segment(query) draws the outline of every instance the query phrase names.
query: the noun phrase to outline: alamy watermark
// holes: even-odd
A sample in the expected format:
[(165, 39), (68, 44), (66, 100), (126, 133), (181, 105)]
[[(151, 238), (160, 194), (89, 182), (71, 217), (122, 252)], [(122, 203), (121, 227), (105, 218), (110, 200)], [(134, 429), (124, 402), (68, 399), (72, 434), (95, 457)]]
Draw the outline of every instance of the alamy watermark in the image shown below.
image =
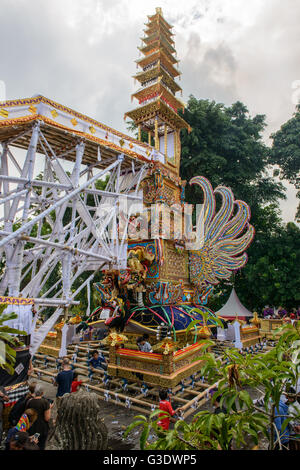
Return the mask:
[(175, 241), (176, 242), (184, 242), (185, 249), (190, 250), (198, 250), (202, 248), (204, 243), (204, 219), (206, 215), (202, 204), (193, 205), (189, 204), (177, 204), (169, 205), (159, 202), (146, 206), (142, 201), (137, 201), (129, 199), (125, 196), (121, 196), (117, 199), (110, 203), (102, 204), (97, 210), (98, 224), (98, 238), (103, 239), (104, 233), (109, 234), (109, 240), (145, 240), (161, 238)]

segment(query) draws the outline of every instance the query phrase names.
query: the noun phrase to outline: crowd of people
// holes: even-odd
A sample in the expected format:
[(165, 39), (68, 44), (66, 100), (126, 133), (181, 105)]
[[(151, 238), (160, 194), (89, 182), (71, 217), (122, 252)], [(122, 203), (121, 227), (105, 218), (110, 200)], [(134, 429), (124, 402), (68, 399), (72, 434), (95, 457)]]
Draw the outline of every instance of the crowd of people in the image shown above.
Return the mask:
[(5, 442), (5, 450), (44, 450), (49, 430), (49, 422), (51, 415), (51, 411), (53, 404), (52, 400), (44, 398), (44, 390), (42, 386), (36, 382), (32, 382), (29, 386), (28, 394), (20, 398), (11, 409), (8, 419), (11, 427), (8, 431)]
[[(9, 422), (10, 426), (5, 439), (5, 450), (44, 450), (46, 445), (49, 432), (49, 424), (54, 402), (44, 396), (44, 389), (42, 385), (36, 382), (30, 382), (28, 393), (19, 399), (12, 408), (9, 415)], [(297, 386), (297, 391), (291, 388), (282, 396), (278, 407), (275, 411), (274, 441), (277, 449), (286, 449), (299, 450), (300, 436), (300, 394)], [(78, 374), (67, 356), (61, 362), (60, 370), (52, 382), (57, 387), (56, 398), (57, 402), (66, 394), (78, 392), (79, 386), (88, 379), (79, 380)], [(161, 412), (158, 423), (162, 431), (167, 431), (171, 423), (180, 417), (181, 409), (172, 407), (170, 393), (166, 390), (159, 390), (159, 408)], [(107, 374), (108, 364), (105, 356), (94, 349), (88, 357), (88, 366), (91, 371), (102, 370)], [(152, 347), (149, 341), (149, 335), (145, 334), (137, 339), (136, 343), (138, 348), (141, 352), (153, 353)], [(0, 417), (1, 419), (4, 403), (9, 400), (5, 393), (5, 389), (0, 386)], [(214, 414), (227, 413), (225, 408), (220, 406), (220, 397), (213, 402)], [(287, 426), (282, 426), (287, 417), (292, 418)], [(2, 436), (2, 423), (0, 419), (0, 443)], [(212, 397), (216, 390), (212, 390), (211, 395)]]
[[(28, 393), (17, 401), (10, 411), (9, 418), (10, 428), (7, 433), (5, 441), (5, 450), (44, 450), (49, 432), (49, 423), (53, 406), (53, 400), (44, 397), (44, 387), (36, 382), (30, 382)], [(300, 397), (291, 386), (288, 391), (282, 395), (278, 406), (275, 411), (274, 434), (275, 450), (300, 450)], [(78, 378), (78, 373), (73, 371), (68, 358), (64, 358), (60, 372), (56, 376), (54, 383), (57, 387), (56, 397), (58, 401), (65, 394), (76, 392), (82, 383)], [(160, 411), (158, 424), (163, 432), (169, 430), (170, 424), (180, 418), (181, 408), (172, 408), (170, 392), (163, 389), (159, 391), (159, 407)], [(227, 413), (226, 408), (220, 406), (220, 397), (213, 399), (214, 414)], [(102, 361), (98, 362), (100, 354), (95, 350), (91, 358), (93, 365), (97, 368), (106, 364)], [(0, 389), (0, 399), (4, 400), (8, 397)], [(263, 400), (254, 402), (258, 406), (264, 406)], [(287, 427), (283, 425), (287, 417), (291, 418)], [(211, 390), (212, 397), (216, 390)]]
[(279, 307), (277, 311), (272, 307), (266, 307), (263, 311), (263, 317), (266, 319), (284, 319), (288, 321), (291, 320), (300, 320), (300, 308), (297, 309), (295, 308), (288, 312), (285, 308)]
[[(6, 436), (5, 445), (5, 450), (44, 450), (49, 432), (49, 423), (51, 416), (51, 412), (54, 404), (53, 400), (44, 397), (44, 390), (43, 386), (36, 382), (30, 382), (28, 393), (20, 398), (14, 405), (9, 414), (9, 423), (10, 427)], [(56, 399), (58, 400), (66, 394), (77, 392), (81, 384), (88, 379), (79, 380), (78, 373), (73, 367), (68, 357), (64, 357), (61, 363), (60, 369), (53, 381), (53, 385), (57, 386)], [(107, 371), (107, 361), (104, 355), (96, 350), (93, 350), (88, 361), (89, 367), (93, 372), (99, 369)], [(10, 399), (5, 393), (5, 389), (0, 386), (0, 415), (2, 416), (4, 402)], [(2, 419), (0, 419), (0, 443), (2, 438)]]

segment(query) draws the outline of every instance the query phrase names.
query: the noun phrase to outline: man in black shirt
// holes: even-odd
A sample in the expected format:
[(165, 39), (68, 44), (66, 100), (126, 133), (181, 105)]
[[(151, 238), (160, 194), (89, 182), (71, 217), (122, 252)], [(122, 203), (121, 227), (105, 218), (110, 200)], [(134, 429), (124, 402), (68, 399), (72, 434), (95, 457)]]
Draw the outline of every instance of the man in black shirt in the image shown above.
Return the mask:
[(61, 397), (65, 394), (67, 393), (71, 393), (71, 387), (74, 373), (73, 372), (68, 358), (64, 358), (62, 364), (62, 371), (58, 373), (57, 377), (56, 377), (54, 385), (58, 386), (56, 397)]
[(32, 436), (36, 433), (40, 434), (39, 435), (38, 442), (39, 449), (44, 451), (49, 430), (49, 422), (51, 415), (51, 411), (53, 404), (50, 404), (48, 399), (43, 398), (44, 390), (41, 384), (37, 384), (35, 388), (34, 396), (27, 404), (28, 408), (35, 410), (37, 414), (37, 418), (36, 420), (29, 429), (29, 435)]

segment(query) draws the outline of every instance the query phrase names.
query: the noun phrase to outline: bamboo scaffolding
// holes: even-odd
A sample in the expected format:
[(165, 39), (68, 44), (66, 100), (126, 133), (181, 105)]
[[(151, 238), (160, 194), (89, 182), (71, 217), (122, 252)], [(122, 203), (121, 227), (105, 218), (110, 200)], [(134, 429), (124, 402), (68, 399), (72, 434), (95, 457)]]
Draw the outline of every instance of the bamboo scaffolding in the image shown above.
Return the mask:
[[(126, 393), (122, 393), (123, 387), (121, 378), (110, 379), (108, 383), (109, 388), (105, 388), (98, 385), (93, 385), (90, 379), (89, 383), (85, 382), (82, 386), (85, 386), (98, 393), (101, 399), (115, 405), (126, 407), (149, 415), (153, 409), (158, 407), (158, 395), (159, 391), (157, 387), (150, 386), (147, 390), (147, 394), (141, 392), (142, 389), (135, 383), (127, 383), (127, 388)], [(172, 391), (172, 401), (180, 404), (183, 412), (181, 416), (185, 419), (197, 409), (209, 400), (209, 391), (217, 386), (218, 382), (212, 385), (194, 382), (195, 389), (188, 387), (181, 391), (182, 385), (176, 386)], [(45, 381), (50, 382), (57, 375), (57, 371), (52, 372), (45, 367), (34, 367), (34, 372), (36, 376)], [(87, 377), (90, 368), (80, 363), (85, 359), (73, 363), (75, 368), (82, 371), (82, 375)], [(103, 377), (104, 371), (97, 369), (93, 371), (93, 376)], [(46, 356), (38, 353), (35, 357), (35, 361), (42, 362)], [(95, 342), (88, 342), (86, 346), (80, 349), (85, 351), (91, 346), (95, 346)], [(68, 349), (71, 349), (71, 356), (74, 350), (74, 344)], [(50, 362), (57, 362), (54, 358), (49, 359)], [(192, 378), (185, 380), (189, 383), (192, 382)], [(192, 399), (188, 398), (191, 395), (195, 395)], [(183, 396), (178, 396), (178, 393), (183, 394)], [(197, 373), (194, 380), (197, 380)], [(110, 397), (117, 397), (117, 400)], [(133, 394), (139, 392), (137, 396)], [(127, 403), (130, 399), (130, 405)], [(110, 388), (115, 386), (115, 389)]]

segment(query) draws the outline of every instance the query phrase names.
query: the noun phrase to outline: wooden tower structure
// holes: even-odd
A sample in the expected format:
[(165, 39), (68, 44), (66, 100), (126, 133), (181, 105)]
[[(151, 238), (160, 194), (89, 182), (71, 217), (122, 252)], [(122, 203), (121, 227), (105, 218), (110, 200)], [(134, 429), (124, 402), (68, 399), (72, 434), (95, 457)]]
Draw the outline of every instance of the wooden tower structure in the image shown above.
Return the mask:
[(139, 141), (143, 130), (148, 134), (148, 141), (150, 146), (154, 139), (154, 149), (165, 155), (165, 162), (170, 169), (179, 175), (180, 157), (180, 130), (184, 128), (190, 129), (185, 120), (178, 114), (178, 110), (184, 110), (184, 103), (174, 95), (178, 92), (182, 91), (175, 79), (179, 76), (180, 72), (177, 67), (178, 63), (176, 56), (175, 44), (173, 39), (172, 26), (164, 19), (161, 8), (156, 8), (156, 13), (148, 18), (145, 31), (145, 35), (142, 39), (142, 46), (138, 48), (144, 56), (136, 61), (137, 65), (141, 70), (134, 77), (140, 84), (140, 88), (131, 96), (139, 101), (139, 106), (125, 115), (133, 120), (138, 127)]

